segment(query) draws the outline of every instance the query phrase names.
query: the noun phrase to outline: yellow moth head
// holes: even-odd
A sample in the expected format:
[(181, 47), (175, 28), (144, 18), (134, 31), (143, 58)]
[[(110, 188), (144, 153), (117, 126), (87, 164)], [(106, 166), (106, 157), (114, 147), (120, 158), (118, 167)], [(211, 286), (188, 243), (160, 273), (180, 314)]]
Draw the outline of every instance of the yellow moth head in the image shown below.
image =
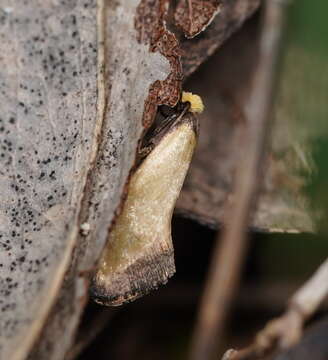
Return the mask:
[(190, 103), (190, 107), (189, 111), (193, 113), (202, 113), (204, 109), (204, 105), (202, 100), (200, 96), (192, 93), (190, 92), (184, 92), (183, 90), (181, 101), (184, 102), (188, 102)]

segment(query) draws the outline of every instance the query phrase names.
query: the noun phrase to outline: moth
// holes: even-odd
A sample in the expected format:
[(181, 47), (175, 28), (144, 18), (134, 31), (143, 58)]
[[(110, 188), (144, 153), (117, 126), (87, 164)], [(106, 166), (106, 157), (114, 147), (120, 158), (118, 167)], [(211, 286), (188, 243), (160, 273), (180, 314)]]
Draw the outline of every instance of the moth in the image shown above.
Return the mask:
[(96, 302), (106, 305), (116, 306), (136, 299), (148, 293), (167, 281), (175, 272), (174, 253), (171, 235), (171, 222), (173, 211), (187, 172), (196, 145), (198, 133), (198, 121), (193, 112), (202, 110), (202, 104), (200, 98), (190, 93), (184, 93), (181, 101), (171, 115), (164, 118), (160, 125), (150, 131), (145, 137), (139, 152), (139, 165), (131, 177), (129, 184), (127, 196), (121, 212), (111, 230), (108, 240), (92, 282), (91, 293)]

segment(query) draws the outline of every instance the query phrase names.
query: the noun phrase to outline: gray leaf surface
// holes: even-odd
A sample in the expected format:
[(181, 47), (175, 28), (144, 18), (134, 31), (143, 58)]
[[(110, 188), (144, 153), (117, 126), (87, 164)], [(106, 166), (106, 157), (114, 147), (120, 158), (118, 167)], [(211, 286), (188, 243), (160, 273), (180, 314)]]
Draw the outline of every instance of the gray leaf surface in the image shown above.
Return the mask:
[[(17, 360), (25, 358), (43, 326), (47, 322), (34, 348), (31, 359), (62, 359), (70, 344), (86, 297), (87, 284), (83, 277), (77, 277), (77, 271), (92, 268), (105, 242), (109, 225), (120, 200), (124, 185), (134, 161), (137, 144), (143, 128), (141, 123), (144, 102), (150, 84), (157, 79), (164, 79), (169, 72), (168, 62), (161, 55), (148, 53), (148, 47), (137, 43), (133, 20), (137, 0), (112, 2), (100, 16), (99, 11), (104, 9), (104, 1), (25, 1), (17, 3), (2, 0), (0, 4), (0, 30), (1, 42), (0, 95), (1, 117), (0, 130), (1, 152), (0, 186), (1, 190), (0, 217), (0, 281), (1, 289), (0, 358)], [(89, 222), (92, 230), (89, 237), (78, 236), (81, 220)], [(56, 298), (58, 299), (51, 313), (47, 316)]]

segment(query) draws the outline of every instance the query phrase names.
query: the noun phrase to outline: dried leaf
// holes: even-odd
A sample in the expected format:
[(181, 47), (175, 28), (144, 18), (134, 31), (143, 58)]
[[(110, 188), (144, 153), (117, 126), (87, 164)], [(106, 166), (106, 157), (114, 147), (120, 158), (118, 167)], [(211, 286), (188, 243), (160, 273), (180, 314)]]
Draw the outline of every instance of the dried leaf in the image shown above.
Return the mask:
[[(198, 72), (191, 78), (185, 87), (202, 95), (206, 109), (200, 116), (200, 131), (199, 144), (182, 192), (177, 204), (177, 212), (188, 216), (210, 226), (219, 227), (225, 214), (225, 207), (231, 200), (232, 180), (234, 172), (240, 161), (243, 161), (243, 152), (248, 150), (240, 147), (246, 131), (243, 110), (251, 82), (254, 66), (256, 66), (257, 47), (257, 22), (252, 22), (230, 41)], [(266, 231), (312, 232), (315, 227), (315, 215), (310, 213), (309, 201), (305, 193), (305, 186), (311, 171), (310, 148), (306, 145), (312, 133), (302, 131), (290, 105), (295, 93), (287, 90), (285, 81), (293, 79), (289, 84), (295, 84), (302, 70), (300, 53), (287, 56), (298, 60), (298, 66), (285, 71), (289, 75), (283, 83), (277, 106), (277, 120), (273, 130), (271, 151), (266, 161), (264, 182), (253, 223), (253, 227)], [(296, 60), (288, 60), (288, 64), (294, 64)]]
[[(192, 39), (188, 39), (183, 37), (180, 40), (181, 44), (183, 71), (184, 75), (187, 76), (194, 72), (198, 67), (201, 64), (215, 52), (224, 42), (227, 39), (253, 14), (260, 4), (260, 0), (221, 0), (219, 6), (219, 11), (211, 23), (201, 35)], [(195, 1), (198, 3), (198, 0), (192, 0)]]
[(96, 82), (97, 78), (96, 13), (95, 3), (89, 1), (77, 4), (70, 2), (64, 4), (32, 2), (19, 4), (4, 0), (1, 9), (1, 89), (0, 100), (2, 113), (0, 134), (2, 147), (0, 184), (1, 192), (0, 225), (2, 250), (0, 254), (1, 290), (0, 357), (4, 359), (23, 359), (38, 334), (53, 303), (70, 260), (78, 229), (77, 219), (81, 197), (91, 156), (91, 150), (95, 143), (96, 115)]
[(176, 8), (175, 15), (175, 24), (182, 29), (184, 33), (187, 38), (193, 38), (201, 32), (205, 30), (219, 12), (220, 10), (220, 0), (180, 0)]
[[(56, 296), (59, 298), (31, 358), (62, 358), (69, 347), (82, 310), (87, 291), (87, 282), (77, 273), (92, 269), (106, 240), (108, 227), (119, 204), (126, 180), (134, 161), (137, 144), (142, 132), (143, 104), (153, 81), (166, 79), (170, 71), (169, 62), (159, 53), (149, 54), (148, 46), (138, 44), (134, 24), (136, 1), (113, 4), (97, 20), (97, 11), (103, 10), (103, 1), (91, 1), (77, 4), (60, 5), (32, 3), (24, 6), (3, 9), (2, 33), (6, 50), (2, 52), (2, 97), (3, 121), (2, 142), (5, 148), (1, 178), (3, 193), (1, 216), (2, 243), (6, 251), (1, 252), (3, 304), (1, 358), (23, 359), (37, 336)], [(108, 71), (105, 76), (98, 40), (106, 37), (106, 67)], [(91, 225), (90, 237), (78, 236), (79, 226), (83, 221)], [(99, 153), (87, 180), (88, 164), (94, 158), (99, 145)], [(58, 289), (69, 266), (60, 294)], [(82, 196), (84, 205), (79, 215)], [(75, 250), (71, 265), (72, 250), (75, 246)], [(108, 106), (105, 112), (105, 95)], [(107, 17), (107, 28), (103, 20)], [(125, 49), (130, 49), (127, 57)]]

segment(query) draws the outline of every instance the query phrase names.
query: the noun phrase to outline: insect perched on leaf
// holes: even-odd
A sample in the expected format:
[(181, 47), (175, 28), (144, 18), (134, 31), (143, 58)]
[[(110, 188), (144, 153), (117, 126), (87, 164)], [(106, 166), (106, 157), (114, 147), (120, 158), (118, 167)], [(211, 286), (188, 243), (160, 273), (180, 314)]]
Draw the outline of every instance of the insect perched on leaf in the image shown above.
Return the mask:
[(199, 97), (190, 93), (186, 96), (182, 95), (182, 100), (173, 111), (171, 115), (166, 117), (159, 126), (152, 130), (145, 136), (139, 156), (139, 165), (131, 177), (128, 189), (127, 197), (121, 212), (111, 230), (106, 248), (104, 250), (94, 277), (91, 291), (94, 298), (97, 302), (107, 305), (119, 305), (134, 300), (163, 284), (175, 273), (174, 254), (171, 236), (171, 222), (173, 211), (187, 172), (196, 145), (198, 132), (198, 121), (192, 111), (199, 111), (202, 104)]

